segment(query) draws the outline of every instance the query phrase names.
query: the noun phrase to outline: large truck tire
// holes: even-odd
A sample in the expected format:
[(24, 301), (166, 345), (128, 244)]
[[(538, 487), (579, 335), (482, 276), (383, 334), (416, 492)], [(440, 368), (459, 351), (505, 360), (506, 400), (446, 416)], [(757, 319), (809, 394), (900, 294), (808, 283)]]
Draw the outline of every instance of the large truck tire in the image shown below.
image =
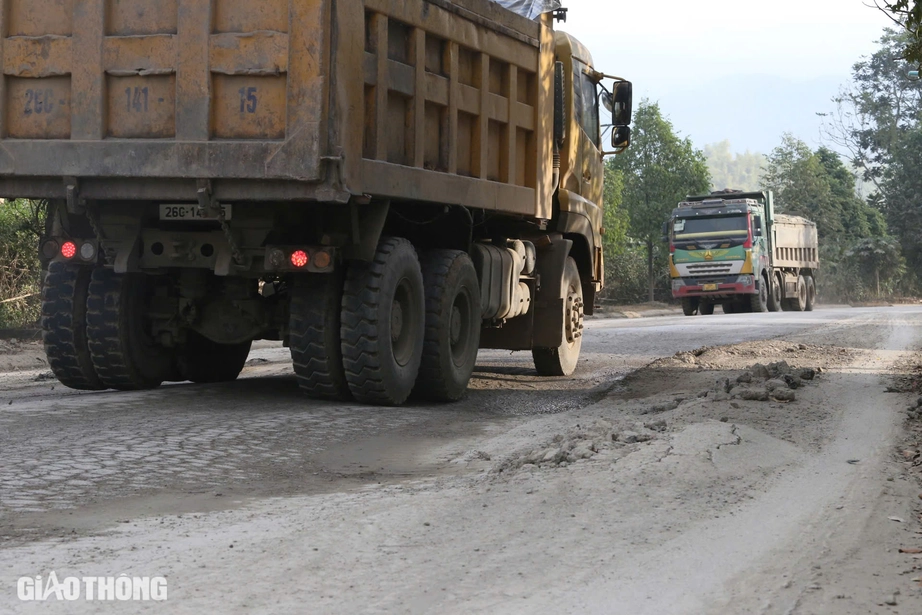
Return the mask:
[(766, 277), (763, 276), (760, 280), (758, 292), (749, 296), (749, 306), (752, 313), (760, 313), (769, 311), (769, 286)]
[(146, 277), (142, 274), (117, 274), (110, 269), (98, 268), (93, 270), (88, 290), (87, 305), (87, 335), (90, 358), (101, 382), (105, 387), (121, 390), (139, 390), (155, 388), (175, 373), (173, 354), (165, 348), (157, 346), (149, 337), (145, 329), (145, 306), (148, 298)]
[(583, 295), (581, 282), (577, 265), (573, 257), (567, 257), (564, 268), (561, 289), (564, 308), (563, 318), (564, 336), (560, 346), (553, 348), (533, 348), (532, 353), (537, 372), (542, 376), (569, 376), (575, 371), (581, 349), (583, 329)]
[(406, 238), (381, 238), (373, 261), (351, 263), (345, 279), (341, 317), (341, 346), (346, 380), (355, 399), (362, 402), (383, 405), (399, 405), (405, 401), (414, 387), (420, 367), (425, 329), (425, 302), (422, 273), (415, 249)]
[(684, 316), (691, 316), (695, 315), (698, 311), (699, 307), (699, 299), (696, 297), (686, 297), (682, 299), (682, 308)]
[(806, 285), (806, 298), (804, 310), (807, 311), (813, 311), (816, 301), (816, 290), (814, 278), (810, 276), (805, 277)]
[(722, 310), (724, 314), (733, 314), (738, 312), (738, 307), (735, 301), (728, 300), (721, 304)]
[(289, 345), (295, 372), (300, 389), (311, 397), (334, 400), (345, 400), (351, 397), (342, 359), (342, 345), (340, 336), (343, 289), (343, 278), (341, 272), (330, 274), (301, 276), (294, 282), (289, 309)]
[(782, 311), (782, 286), (777, 276), (772, 275), (770, 289), (768, 307), (769, 311), (774, 312)]
[(413, 396), (435, 401), (455, 401), (463, 397), (475, 366), (479, 345), (481, 326), (481, 301), (479, 283), (474, 265), (467, 253), (454, 250), (435, 250), (422, 254), (422, 271), (425, 289), (426, 323), (421, 365)]
[(705, 316), (713, 315), (715, 307), (715, 304), (709, 301), (700, 301), (698, 308), (699, 315), (707, 315)]
[(228, 382), (236, 380), (245, 365), (251, 346), (251, 341), (234, 344), (219, 344), (193, 331), (188, 331), (186, 343), (177, 349), (176, 363), (180, 374), (183, 379), (196, 383), (209, 383)]
[(41, 319), (44, 346), (49, 365), (56, 378), (67, 387), (80, 390), (100, 390), (105, 388), (97, 375), (90, 356), (86, 335), (86, 321), (87, 293), (92, 270), (86, 267), (73, 267), (60, 262), (53, 262), (49, 266), (42, 288)]

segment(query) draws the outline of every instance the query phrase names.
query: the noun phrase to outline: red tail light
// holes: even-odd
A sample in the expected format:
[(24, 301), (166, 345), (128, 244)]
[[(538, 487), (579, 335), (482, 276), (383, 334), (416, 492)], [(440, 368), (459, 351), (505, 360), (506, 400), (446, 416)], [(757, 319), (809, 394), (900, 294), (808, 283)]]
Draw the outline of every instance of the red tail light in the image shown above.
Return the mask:
[(309, 261), (309, 256), (305, 251), (301, 250), (297, 250), (291, 254), (290, 260), (293, 266), (297, 268), (302, 268), (308, 265)]
[(676, 249), (674, 244), (670, 243), (669, 247), (670, 249), (670, 253), (675, 253), (675, 251)]
[(67, 241), (61, 245), (60, 251), (62, 256), (67, 259), (72, 259), (76, 254), (77, 248), (75, 243), (71, 241)]

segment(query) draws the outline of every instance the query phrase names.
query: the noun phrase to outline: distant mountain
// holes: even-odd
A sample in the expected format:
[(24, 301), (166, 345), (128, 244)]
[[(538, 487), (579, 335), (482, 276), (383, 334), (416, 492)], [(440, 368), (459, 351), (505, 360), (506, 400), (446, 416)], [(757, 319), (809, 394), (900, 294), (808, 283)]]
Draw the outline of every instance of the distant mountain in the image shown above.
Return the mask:
[(761, 152), (767, 154), (780, 144), (782, 133), (789, 132), (813, 148), (821, 145), (820, 126), (823, 120), (815, 114), (834, 110), (834, 104), (831, 100), (848, 80), (847, 76), (830, 76), (805, 81), (791, 80), (776, 76), (760, 75), (742, 75), (704, 83), (699, 86), (677, 90), (668, 90), (665, 94), (641, 93), (659, 102), (664, 113), (681, 135), (690, 137), (697, 148), (729, 139), (735, 152)]

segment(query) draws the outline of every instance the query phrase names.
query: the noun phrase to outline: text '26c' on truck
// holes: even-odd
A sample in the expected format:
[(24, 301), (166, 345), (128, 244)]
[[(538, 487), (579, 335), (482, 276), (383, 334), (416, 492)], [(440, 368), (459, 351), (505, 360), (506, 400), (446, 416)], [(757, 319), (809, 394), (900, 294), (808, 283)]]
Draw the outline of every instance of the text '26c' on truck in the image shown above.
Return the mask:
[(560, 9), (529, 19), (489, 0), (264, 0), (256, 4), (242, 0), (0, 0), (0, 54), (5, 68), (0, 87), (0, 197), (48, 200), (50, 216), (40, 251), (45, 270), (41, 319), (49, 364), (59, 381), (76, 389), (147, 389), (168, 381), (221, 382), (237, 378), (254, 339), (282, 340), (289, 346), (299, 386), (310, 396), (391, 405), (403, 403), (413, 391), (420, 399), (453, 400), (463, 396), (480, 347), (532, 351), (538, 373), (568, 376), (577, 365), (584, 319), (604, 281), (601, 243), (603, 159), (599, 104), (612, 113), (611, 149), (621, 151), (630, 139), (631, 84), (595, 71), (590, 53), (576, 40), (552, 27)]
[(715, 304), (722, 304), (724, 313), (780, 311), (812, 311), (816, 298), (815, 276), (819, 266), (816, 224), (801, 217), (774, 213), (772, 192), (753, 192), (726, 191), (688, 198), (674, 209), (667, 227), (670, 248), (669, 263), (673, 297), (681, 299), (684, 315), (712, 315)]

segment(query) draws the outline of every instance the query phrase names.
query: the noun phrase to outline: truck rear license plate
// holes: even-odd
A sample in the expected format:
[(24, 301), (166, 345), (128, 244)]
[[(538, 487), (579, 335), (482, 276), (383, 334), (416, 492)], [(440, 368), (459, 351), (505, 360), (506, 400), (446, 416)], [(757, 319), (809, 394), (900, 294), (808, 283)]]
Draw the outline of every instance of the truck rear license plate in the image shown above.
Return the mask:
[(702, 288), (703, 288), (703, 291), (717, 291), (718, 289), (718, 285), (716, 284), (704, 284)]
[[(200, 211), (197, 205), (172, 205), (160, 204), (160, 220), (177, 221), (200, 221), (217, 220), (217, 216), (209, 212)], [(220, 206), (224, 213), (225, 220), (232, 220), (232, 207), (229, 203)]]

